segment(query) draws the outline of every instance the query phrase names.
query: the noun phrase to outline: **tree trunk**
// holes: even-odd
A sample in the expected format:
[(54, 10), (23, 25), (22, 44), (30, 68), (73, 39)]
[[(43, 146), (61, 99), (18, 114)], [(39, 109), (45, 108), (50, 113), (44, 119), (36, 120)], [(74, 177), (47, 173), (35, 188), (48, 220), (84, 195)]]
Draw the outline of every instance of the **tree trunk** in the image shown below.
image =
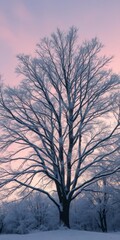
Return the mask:
[(107, 222), (106, 215), (106, 211), (104, 208), (100, 214), (99, 212), (100, 220), (100, 227), (103, 232), (107, 232)]
[(61, 203), (60, 216), (60, 223), (64, 226), (68, 228), (70, 228), (69, 217), (70, 203), (69, 201), (65, 200)]

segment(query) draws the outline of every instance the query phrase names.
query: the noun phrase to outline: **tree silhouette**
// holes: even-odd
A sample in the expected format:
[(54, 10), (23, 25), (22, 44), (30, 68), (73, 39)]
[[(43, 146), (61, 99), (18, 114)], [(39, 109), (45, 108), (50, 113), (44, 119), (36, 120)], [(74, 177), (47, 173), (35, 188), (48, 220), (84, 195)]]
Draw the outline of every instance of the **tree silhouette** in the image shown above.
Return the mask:
[[(73, 26), (67, 33), (61, 32), (58, 28), (57, 32), (52, 34), (50, 38), (44, 38), (37, 46), (36, 57), (21, 55), (18, 56), (19, 64), (16, 72), (22, 75), (24, 80), (16, 88), (1, 86), (0, 94), (0, 125), (1, 131), (0, 144), (2, 153), (1, 160), (1, 168), (0, 185), (2, 189), (7, 189), (7, 194), (16, 191), (24, 192), (28, 188), (28, 192), (37, 191), (44, 193), (54, 202), (58, 209), (60, 214), (60, 220), (68, 227), (70, 227), (69, 216), (70, 203), (85, 189), (100, 179), (113, 173), (119, 169), (118, 163), (119, 159), (119, 97), (120, 81), (119, 77), (107, 69), (107, 65), (111, 59), (99, 54), (103, 46), (96, 38), (77, 47), (77, 30)], [(57, 201), (52, 192), (56, 191), (58, 196)]]

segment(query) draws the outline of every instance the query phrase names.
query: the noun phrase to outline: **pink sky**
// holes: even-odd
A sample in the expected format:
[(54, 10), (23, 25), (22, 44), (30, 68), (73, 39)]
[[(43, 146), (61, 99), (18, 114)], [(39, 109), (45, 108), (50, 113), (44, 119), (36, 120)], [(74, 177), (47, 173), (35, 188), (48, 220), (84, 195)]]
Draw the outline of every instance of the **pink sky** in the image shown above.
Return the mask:
[(35, 53), (36, 45), (43, 36), (49, 36), (58, 27), (66, 31), (72, 25), (76, 26), (79, 30), (79, 41), (81, 42), (87, 39), (90, 39), (97, 36), (102, 42), (105, 46), (104, 50), (105, 54), (110, 55), (114, 55), (114, 58), (112, 62), (110, 67), (112, 67), (115, 72), (120, 72), (120, 0), (52, 0), (0, 0), (0, 68), (0, 72), (2, 75), (2, 77), (7, 84), (13, 85), (19, 82), (19, 78), (15, 75), (15, 68), (17, 65), (16, 55), (19, 53), (31, 54)]

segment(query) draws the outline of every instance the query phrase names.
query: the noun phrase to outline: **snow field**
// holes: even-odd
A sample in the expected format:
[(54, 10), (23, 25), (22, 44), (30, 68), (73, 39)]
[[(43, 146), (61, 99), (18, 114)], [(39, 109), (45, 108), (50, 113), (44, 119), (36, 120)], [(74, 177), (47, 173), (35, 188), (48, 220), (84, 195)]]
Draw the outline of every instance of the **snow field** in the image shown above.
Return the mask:
[(89, 232), (85, 231), (71, 230), (57, 230), (55, 231), (49, 231), (33, 233), (24, 235), (11, 234), (5, 235), (7, 234), (0, 235), (0, 240), (120, 240), (120, 233), (103, 233)]

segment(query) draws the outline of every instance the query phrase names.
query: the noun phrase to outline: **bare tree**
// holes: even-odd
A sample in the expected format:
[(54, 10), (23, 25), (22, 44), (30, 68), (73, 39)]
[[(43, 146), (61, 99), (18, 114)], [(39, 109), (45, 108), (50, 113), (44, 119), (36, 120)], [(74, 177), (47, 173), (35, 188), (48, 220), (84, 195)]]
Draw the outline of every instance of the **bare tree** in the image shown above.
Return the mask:
[[(21, 190), (23, 193), (25, 189), (40, 191), (45, 194), (54, 202), (58, 209), (60, 214), (60, 219), (66, 226), (70, 227), (69, 220), (69, 215), (70, 203), (74, 199), (86, 188), (91, 184), (108, 175), (115, 172), (118, 168), (118, 152), (119, 148), (118, 144), (119, 122), (119, 113), (118, 94), (120, 87), (120, 78), (116, 75), (112, 75), (111, 71), (107, 71), (107, 65), (111, 59), (104, 56), (100, 56), (102, 45), (96, 38), (88, 42), (84, 42), (82, 46), (77, 46), (77, 30), (73, 27), (66, 33), (62, 32), (58, 29), (56, 33), (52, 34), (50, 38), (44, 38), (37, 46), (36, 57), (21, 55), (18, 56), (19, 64), (17, 70), (24, 78), (18, 87), (14, 88), (1, 86), (0, 97), (0, 126), (2, 132), (0, 142), (2, 154), (1, 163), (0, 186), (8, 189), (10, 193)], [(54, 198), (53, 191), (57, 191), (58, 199)]]

